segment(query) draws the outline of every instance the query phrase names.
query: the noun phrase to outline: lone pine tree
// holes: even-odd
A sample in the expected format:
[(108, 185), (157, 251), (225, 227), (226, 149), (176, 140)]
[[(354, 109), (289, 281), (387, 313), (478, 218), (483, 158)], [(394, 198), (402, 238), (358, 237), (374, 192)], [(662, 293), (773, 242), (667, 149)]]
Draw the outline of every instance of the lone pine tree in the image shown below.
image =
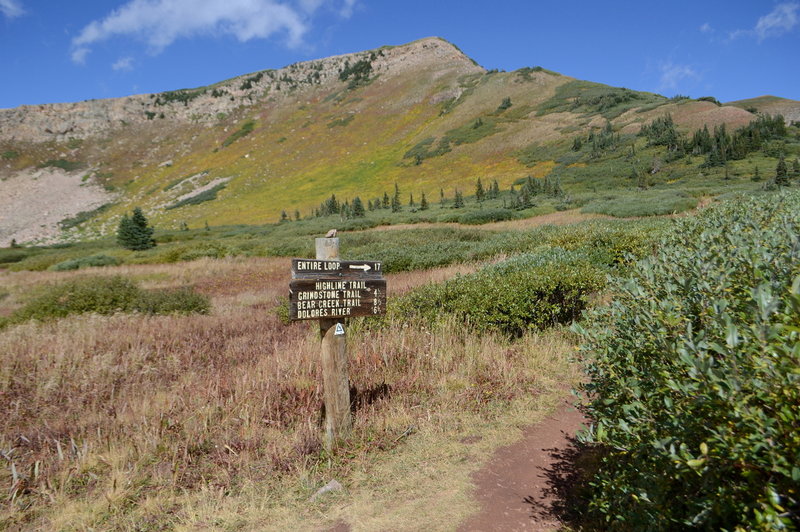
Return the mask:
[(117, 232), (117, 243), (128, 250), (145, 250), (154, 247), (156, 244), (153, 238), (154, 229), (150, 226), (141, 209), (138, 207), (134, 208), (131, 218), (126, 213), (121, 220)]

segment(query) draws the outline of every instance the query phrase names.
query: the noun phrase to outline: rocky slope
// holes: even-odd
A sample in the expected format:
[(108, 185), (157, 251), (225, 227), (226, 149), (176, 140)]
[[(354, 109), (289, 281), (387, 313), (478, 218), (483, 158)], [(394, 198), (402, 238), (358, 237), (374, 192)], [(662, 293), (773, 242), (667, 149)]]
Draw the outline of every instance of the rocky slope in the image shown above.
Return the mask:
[(258, 105), (266, 101), (275, 104), (290, 98), (299, 98), (314, 88), (335, 83), (346, 66), (368, 60), (371, 68), (370, 76), (401, 76), (418, 71), (433, 63), (438, 63), (452, 72), (466, 74), (484, 71), (453, 46), (439, 39), (426, 39), (400, 47), (385, 47), (374, 51), (336, 56), (318, 60), (294, 64), (278, 70), (266, 70), (233, 78), (210, 86), (157, 94), (136, 95), (127, 97), (59, 104), (27, 105), (12, 109), (0, 109), (0, 140), (16, 142), (61, 142), (98, 136), (129, 125), (167, 119), (174, 123), (191, 123), (216, 124), (220, 113), (228, 114), (244, 105)]

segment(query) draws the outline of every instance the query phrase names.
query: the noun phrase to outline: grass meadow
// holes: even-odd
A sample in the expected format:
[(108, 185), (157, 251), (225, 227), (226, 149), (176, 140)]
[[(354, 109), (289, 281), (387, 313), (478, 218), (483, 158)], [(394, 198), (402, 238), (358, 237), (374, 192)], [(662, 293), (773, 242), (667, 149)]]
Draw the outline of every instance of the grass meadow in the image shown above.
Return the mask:
[[(521, 428), (543, 417), (578, 377), (567, 356), (574, 348), (571, 335), (561, 330), (527, 334), (521, 342), (492, 334), (477, 335), (453, 320), (429, 325), (397, 321), (374, 328), (361, 321), (350, 324), (348, 341), (355, 424), (352, 439), (330, 454), (321, 446), (322, 395), (316, 322), (284, 324), (277, 314), (289, 284), (289, 260), (278, 258), (205, 258), (185, 264), (129, 265), (65, 272), (4, 272), (0, 277), (4, 315), (45, 285), (86, 276), (125, 275), (149, 289), (189, 287), (211, 298), (213, 310), (207, 315), (82, 314), (48, 322), (28, 321), (0, 332), (3, 361), (0, 372), (0, 449), (5, 463), (0, 472), (0, 484), (10, 495), (0, 511), (0, 528), (9, 529), (101, 530), (304, 529), (327, 526), (345, 518), (371, 529), (453, 525), (474, 510), (469, 475), (498, 445), (511, 441)], [(477, 264), (461, 264), (424, 271), (399, 273), (388, 277), (393, 297), (418, 286), (476, 270)], [(311, 494), (334, 477), (347, 489), (310, 503)]]

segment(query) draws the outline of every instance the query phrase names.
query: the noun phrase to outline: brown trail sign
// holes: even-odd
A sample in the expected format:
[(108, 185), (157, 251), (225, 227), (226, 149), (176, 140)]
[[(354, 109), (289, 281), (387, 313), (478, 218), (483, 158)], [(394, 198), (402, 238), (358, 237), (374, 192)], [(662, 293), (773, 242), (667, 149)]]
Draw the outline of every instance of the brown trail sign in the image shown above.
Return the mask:
[(290, 319), (297, 320), (380, 315), (385, 313), (386, 303), (386, 282), (381, 275), (381, 263), (373, 261), (349, 261), (292, 259), (292, 280), (290, 284)]
[(339, 238), (316, 238), (316, 259), (293, 259), (290, 286), (290, 319), (295, 320), (319, 319), (322, 342), (322, 367), (326, 421), (326, 446), (330, 448), (334, 446), (337, 439), (346, 437), (351, 430), (352, 422), (350, 412), (349, 379), (347, 364), (345, 318), (357, 316), (370, 316), (384, 314), (386, 307), (386, 282), (382, 275), (382, 264), (375, 261), (339, 261)]

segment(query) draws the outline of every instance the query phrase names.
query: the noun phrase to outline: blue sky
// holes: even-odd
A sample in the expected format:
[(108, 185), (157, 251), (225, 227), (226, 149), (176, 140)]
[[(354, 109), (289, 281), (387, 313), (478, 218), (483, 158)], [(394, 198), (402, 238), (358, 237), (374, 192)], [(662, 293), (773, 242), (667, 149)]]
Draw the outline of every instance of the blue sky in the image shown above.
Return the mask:
[(800, 100), (800, 1), (696, 1), (674, 0), (670, 2), (502, 0), (479, 2), (443, 0), (81, 0), (70, 2), (35, 0), (0, 0), (0, 109), (28, 104), (86, 100), (201, 86), (245, 73), (333, 55), (405, 43), (424, 37), (440, 36), (454, 43), (484, 67), (508, 70), (539, 65), (574, 77), (668, 95), (714, 96), (723, 102), (769, 94)]

